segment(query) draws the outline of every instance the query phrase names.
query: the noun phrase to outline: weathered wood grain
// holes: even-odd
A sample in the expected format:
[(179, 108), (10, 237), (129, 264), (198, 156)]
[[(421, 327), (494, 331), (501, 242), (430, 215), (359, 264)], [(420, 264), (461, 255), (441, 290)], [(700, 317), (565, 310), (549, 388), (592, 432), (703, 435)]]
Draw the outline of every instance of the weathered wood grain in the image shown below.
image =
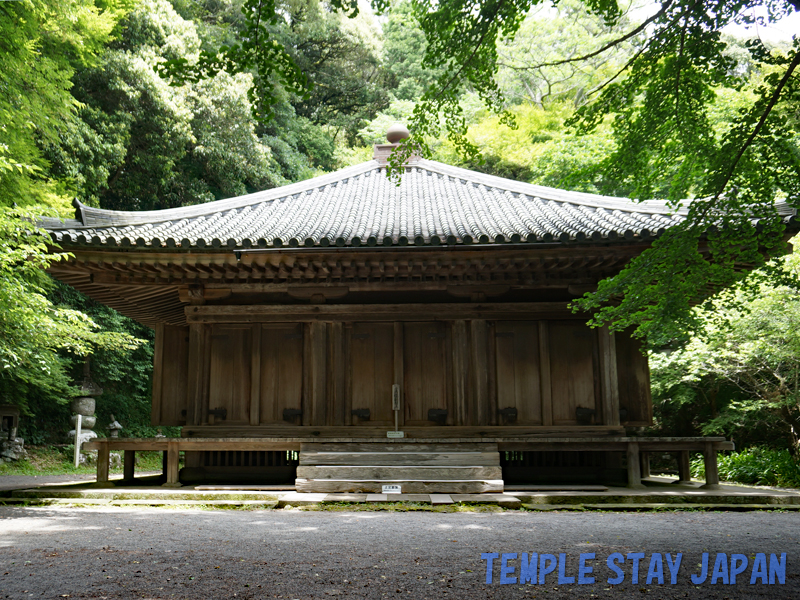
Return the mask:
[(297, 478), (312, 479), (379, 480), (393, 480), (398, 481), (416, 480), (420, 481), (431, 480), (471, 480), (502, 479), (502, 469), (498, 466), (431, 467), (399, 465), (395, 466), (382, 465), (378, 466), (297, 466)]
[(470, 452), (466, 451), (449, 453), (441, 452), (432, 453), (414, 452), (393, 452), (389, 451), (369, 452), (313, 452), (302, 450), (300, 456), (300, 465), (305, 466), (342, 465), (360, 466), (365, 465), (379, 465), (396, 466), (400, 465), (415, 466), (439, 466), (443, 467), (454, 466), (466, 467), (471, 466), (499, 466), (499, 452)]
[(602, 395), (602, 422), (607, 425), (620, 425), (619, 404), (619, 395), (616, 341), (616, 334), (610, 331), (607, 325), (598, 330), (599, 342), (600, 371)]
[(472, 453), (476, 452), (487, 453), (498, 452), (498, 447), (496, 443), (486, 443), (478, 441), (466, 443), (406, 443), (388, 442), (384, 443), (368, 442), (343, 442), (339, 443), (323, 442), (304, 442), (301, 447), (302, 452), (379, 452), (420, 453), (443, 452), (449, 453), (462, 452)]
[(347, 321), (419, 321), (423, 315), (428, 319), (478, 319), (529, 320), (533, 318), (554, 318), (564, 320), (585, 320), (587, 315), (577, 315), (568, 310), (566, 303), (479, 303), (394, 304), (314, 305), (275, 304), (263, 305), (218, 305), (186, 306), (187, 322), (248, 323), (279, 321), (309, 322), (338, 320)]

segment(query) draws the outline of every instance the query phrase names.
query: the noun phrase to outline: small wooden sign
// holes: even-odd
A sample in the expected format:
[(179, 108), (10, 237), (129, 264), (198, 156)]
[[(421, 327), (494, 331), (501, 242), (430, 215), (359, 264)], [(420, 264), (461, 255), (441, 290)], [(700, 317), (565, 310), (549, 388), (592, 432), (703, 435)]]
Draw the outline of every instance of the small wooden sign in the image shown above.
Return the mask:
[(392, 389), (392, 410), (397, 411), (401, 410), (400, 388), (399, 384), (393, 384)]
[(387, 438), (404, 438), (404, 432), (402, 431), (388, 431), (387, 434)]
[(382, 485), (382, 494), (401, 494), (401, 485)]

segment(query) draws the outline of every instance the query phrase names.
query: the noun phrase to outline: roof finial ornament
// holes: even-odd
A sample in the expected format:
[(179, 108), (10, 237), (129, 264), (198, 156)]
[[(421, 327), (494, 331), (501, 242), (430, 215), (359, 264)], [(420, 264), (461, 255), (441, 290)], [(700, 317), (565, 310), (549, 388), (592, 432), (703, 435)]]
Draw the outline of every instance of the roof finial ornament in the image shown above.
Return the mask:
[(400, 140), (410, 137), (410, 134), (406, 126), (400, 123), (395, 123), (388, 128), (386, 135), (387, 140), (390, 144), (394, 144), (400, 142)]

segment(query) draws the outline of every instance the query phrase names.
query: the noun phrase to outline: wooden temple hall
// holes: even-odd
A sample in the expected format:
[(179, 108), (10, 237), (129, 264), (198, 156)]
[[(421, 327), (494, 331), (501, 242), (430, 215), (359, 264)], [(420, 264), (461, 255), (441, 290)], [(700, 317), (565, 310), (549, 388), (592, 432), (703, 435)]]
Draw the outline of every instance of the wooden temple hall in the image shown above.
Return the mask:
[(689, 451), (705, 452), (708, 485), (716, 485), (716, 451), (733, 447), (721, 438), (643, 438), (630, 433), (651, 423), (651, 401), (647, 359), (630, 335), (586, 327), (587, 315), (572, 313), (567, 304), (617, 272), (659, 234), (683, 218), (659, 202), (644, 203), (528, 185), (421, 159), (411, 159), (399, 186), (386, 177), (386, 159), (393, 144), (376, 146), (375, 160), (300, 183), (212, 203), (152, 212), (107, 211), (76, 203), (76, 220), (43, 220), (54, 241), (74, 256), (51, 267), (52, 275), (156, 331), (151, 423), (182, 428), (180, 438), (95, 440), (87, 445), (100, 451), (98, 478), (106, 481), (108, 450), (125, 450), (126, 475), (133, 476), (133, 453), (138, 450), (165, 450), (167, 485), (192, 482), (296, 482), (297, 491), (381, 491), (383, 485), (398, 484), (404, 492), (490, 492), (512, 483), (621, 480), (638, 487), (648, 452), (676, 452), (682, 481), (688, 479)]

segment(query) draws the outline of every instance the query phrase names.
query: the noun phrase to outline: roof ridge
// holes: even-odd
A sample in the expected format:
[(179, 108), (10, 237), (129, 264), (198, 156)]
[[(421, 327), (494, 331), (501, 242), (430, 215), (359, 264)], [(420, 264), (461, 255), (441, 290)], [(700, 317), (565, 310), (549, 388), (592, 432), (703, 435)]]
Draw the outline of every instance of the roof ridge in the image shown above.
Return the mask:
[[(493, 175), (478, 172), (427, 159), (421, 159), (414, 166), (444, 175), (463, 179), (495, 188), (526, 195), (545, 200), (574, 204), (596, 208), (602, 207), (617, 210), (685, 215), (688, 211), (688, 205), (677, 210), (665, 201), (657, 200), (647, 200), (639, 201), (626, 198), (566, 190), (522, 182)], [(637, 210), (640, 206), (643, 210)]]

